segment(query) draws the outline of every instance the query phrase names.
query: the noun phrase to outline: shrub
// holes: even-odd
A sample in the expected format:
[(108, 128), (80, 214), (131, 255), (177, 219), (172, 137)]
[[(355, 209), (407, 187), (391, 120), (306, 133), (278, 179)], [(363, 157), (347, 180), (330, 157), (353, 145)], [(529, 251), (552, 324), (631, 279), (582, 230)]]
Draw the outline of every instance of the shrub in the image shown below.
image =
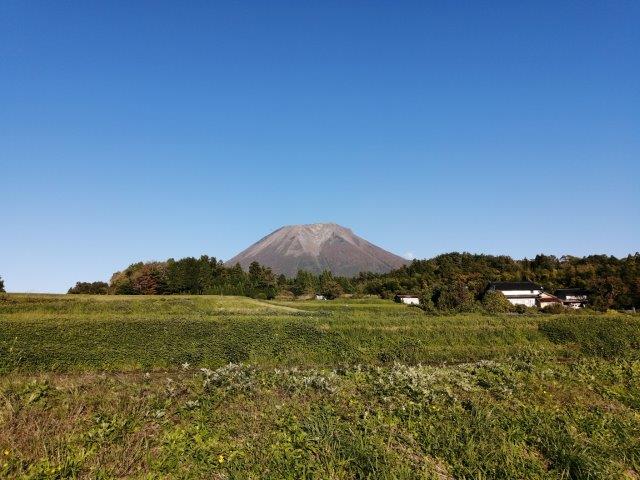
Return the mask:
[(527, 312), (527, 308), (526, 306), (521, 304), (518, 304), (514, 306), (514, 310), (516, 312), (514, 313), (523, 314)]
[(483, 306), (487, 312), (492, 313), (503, 313), (511, 311), (512, 305), (503, 293), (499, 291), (489, 291), (485, 293), (482, 302)]
[(0, 279), (0, 293), (5, 293), (5, 290), (4, 281), (1, 276)]
[(566, 312), (565, 307), (561, 304), (556, 303), (556, 304), (546, 306), (540, 310), (544, 313), (551, 314), (559, 314), (564, 313)]

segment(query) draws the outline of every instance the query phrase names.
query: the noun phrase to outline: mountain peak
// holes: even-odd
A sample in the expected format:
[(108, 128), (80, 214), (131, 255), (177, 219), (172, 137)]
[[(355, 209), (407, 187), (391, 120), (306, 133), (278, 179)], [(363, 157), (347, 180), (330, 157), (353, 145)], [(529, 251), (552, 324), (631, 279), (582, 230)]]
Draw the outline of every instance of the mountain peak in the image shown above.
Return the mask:
[(272, 268), (275, 273), (295, 276), (298, 270), (305, 270), (317, 273), (327, 270), (336, 275), (345, 276), (354, 276), (361, 272), (371, 272), (380, 273), (387, 272), (406, 264), (406, 260), (383, 249), (354, 234), (351, 230), (335, 223), (313, 223), (315, 224), (292, 225), (281, 227), (252, 245), (225, 263), (231, 265), (238, 263), (245, 269), (254, 261)]

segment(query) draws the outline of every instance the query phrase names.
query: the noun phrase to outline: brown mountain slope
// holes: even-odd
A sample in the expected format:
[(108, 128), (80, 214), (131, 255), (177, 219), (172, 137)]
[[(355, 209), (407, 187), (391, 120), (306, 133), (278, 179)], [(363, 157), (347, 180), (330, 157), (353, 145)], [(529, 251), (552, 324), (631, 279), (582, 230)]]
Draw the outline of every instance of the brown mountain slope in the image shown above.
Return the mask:
[(349, 229), (333, 223), (319, 223), (317, 224), (286, 226), (276, 230), (226, 262), (229, 267), (238, 263), (246, 270), (252, 261), (256, 261), (263, 265), (271, 267), (275, 273), (291, 277), (296, 275), (298, 270), (305, 270), (317, 273), (327, 270), (338, 276), (354, 276), (361, 272), (370, 272), (383, 273), (400, 267), (409, 261), (376, 246), (356, 235)]

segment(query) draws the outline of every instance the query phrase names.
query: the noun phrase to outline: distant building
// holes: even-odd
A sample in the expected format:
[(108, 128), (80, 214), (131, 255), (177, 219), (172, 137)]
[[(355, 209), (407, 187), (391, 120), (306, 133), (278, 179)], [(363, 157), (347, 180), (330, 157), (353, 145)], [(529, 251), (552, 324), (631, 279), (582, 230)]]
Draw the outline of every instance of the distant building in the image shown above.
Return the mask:
[(542, 286), (532, 283), (534, 282), (525, 281), (521, 282), (492, 282), (489, 286), (489, 290), (498, 291), (502, 292), (512, 305), (523, 305), (527, 307), (535, 307), (537, 298), (543, 291)]
[(539, 308), (543, 308), (551, 306), (556, 305), (564, 306), (563, 301), (556, 296), (552, 295), (548, 293), (542, 292), (536, 300), (536, 303)]
[(327, 300), (325, 296), (321, 294), (316, 294), (315, 297), (316, 300)]
[(586, 290), (578, 288), (569, 288), (565, 289), (559, 289), (555, 291), (555, 295), (562, 300), (563, 304), (567, 307), (576, 309), (583, 308), (587, 305), (588, 301), (588, 293)]
[(419, 305), (420, 303), (419, 297), (415, 295), (395, 295), (394, 300), (395, 301), (399, 303), (407, 304), (408, 305)]

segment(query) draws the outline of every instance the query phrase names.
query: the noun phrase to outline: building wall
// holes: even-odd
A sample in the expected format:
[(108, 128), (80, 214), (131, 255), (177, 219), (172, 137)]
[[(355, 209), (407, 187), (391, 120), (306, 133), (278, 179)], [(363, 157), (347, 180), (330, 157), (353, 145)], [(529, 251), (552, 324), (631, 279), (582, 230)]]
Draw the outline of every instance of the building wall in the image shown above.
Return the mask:
[(508, 298), (509, 302), (514, 305), (524, 305), (528, 307), (535, 307), (536, 305), (536, 300), (535, 296), (530, 298)]
[(419, 303), (419, 299), (414, 297), (410, 298), (402, 298), (400, 299), (402, 303), (412, 305), (418, 305)]
[(505, 291), (500, 290), (504, 295), (508, 297), (510, 296), (525, 295), (529, 295), (536, 296), (542, 293), (542, 291), (540, 290), (517, 290), (511, 291), (503, 290)]
[(544, 308), (548, 306), (558, 305), (562, 305), (562, 303), (548, 301), (540, 300), (539, 303), (540, 308)]
[(564, 305), (569, 308), (575, 309), (579, 309), (582, 308), (582, 304), (578, 303), (565, 303)]

